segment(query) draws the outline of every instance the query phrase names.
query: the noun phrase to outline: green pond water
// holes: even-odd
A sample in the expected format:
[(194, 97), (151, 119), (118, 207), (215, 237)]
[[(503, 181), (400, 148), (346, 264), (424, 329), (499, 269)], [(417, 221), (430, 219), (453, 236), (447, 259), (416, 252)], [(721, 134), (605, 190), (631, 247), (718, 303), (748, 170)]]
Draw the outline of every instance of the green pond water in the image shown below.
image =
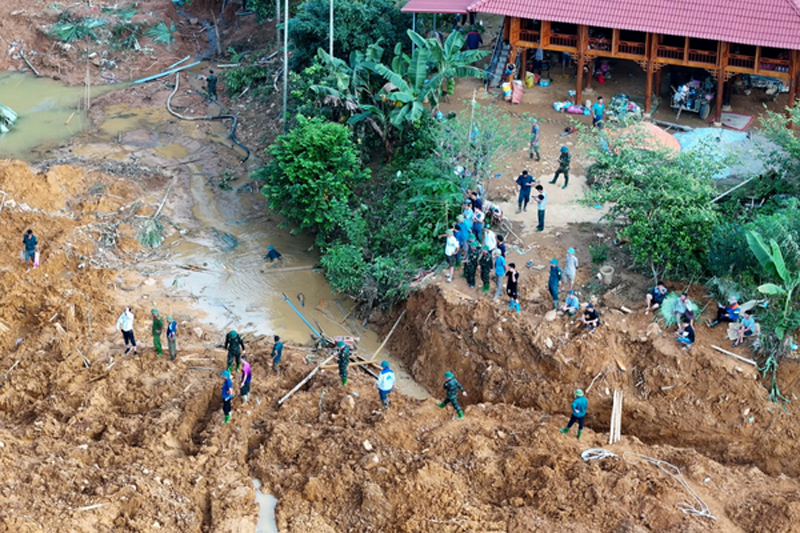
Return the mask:
[[(8, 158), (19, 159), (30, 162), (40, 157), (46, 150), (56, 147), (69, 138), (82, 132), (87, 125), (85, 112), (77, 112), (79, 101), (83, 99), (85, 91), (84, 87), (68, 87), (57, 81), (18, 73), (0, 72), (0, 102), (14, 110), (20, 116), (10, 133), (0, 135), (0, 158)], [(91, 91), (93, 97), (121, 86), (98, 86)]]

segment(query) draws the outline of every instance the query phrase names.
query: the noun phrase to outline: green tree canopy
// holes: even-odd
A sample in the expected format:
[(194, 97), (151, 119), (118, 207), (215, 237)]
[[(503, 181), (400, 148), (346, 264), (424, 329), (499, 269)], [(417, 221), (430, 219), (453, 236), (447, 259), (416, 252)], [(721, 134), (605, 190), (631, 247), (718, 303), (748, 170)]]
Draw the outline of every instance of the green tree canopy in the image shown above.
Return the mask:
[(324, 233), (332, 231), (336, 225), (337, 214), (350, 203), (355, 188), (369, 178), (371, 172), (362, 165), (357, 148), (350, 137), (351, 131), (345, 126), (318, 118), (310, 119), (298, 117), (298, 124), (288, 133), (278, 138), (268, 151), (272, 159), (268, 165), (255, 173), (254, 177), (265, 182), (261, 192), (267, 197), (271, 208), (297, 223), (301, 228)]
[[(406, 32), (412, 25), (412, 15), (401, 13), (399, 4), (390, 0), (351, 0), (346, 2), (339, 1), (334, 3), (334, 53), (336, 57), (347, 59), (353, 51), (366, 49), (369, 45), (383, 42), (391, 44), (400, 43), (410, 46)], [(310, 65), (319, 48), (328, 49), (330, 4), (328, 0), (308, 0), (303, 4), (295, 17), (289, 20), (289, 36), (294, 45), (292, 68), (297, 69)]]
[(586, 205), (609, 204), (608, 218), (621, 222), (622, 226), (618, 233), (619, 239), (626, 241), (635, 263), (647, 269), (654, 277), (687, 275), (699, 277), (705, 270), (709, 240), (719, 219), (717, 204), (710, 203), (716, 192), (712, 178), (725, 163), (714, 158), (710, 147), (675, 154), (667, 150), (637, 148), (637, 143), (627, 141), (623, 133), (610, 149), (602, 132), (597, 138), (594, 133), (588, 143), (588, 154), (595, 162), (590, 170), (596, 182), (583, 200)]

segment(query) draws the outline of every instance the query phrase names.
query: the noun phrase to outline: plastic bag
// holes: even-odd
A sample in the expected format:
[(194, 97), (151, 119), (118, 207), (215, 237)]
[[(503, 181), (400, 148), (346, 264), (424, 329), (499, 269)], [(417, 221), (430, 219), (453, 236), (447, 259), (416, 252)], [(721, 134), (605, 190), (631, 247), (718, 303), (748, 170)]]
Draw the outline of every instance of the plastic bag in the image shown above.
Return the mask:
[(26, 261), (26, 254), (24, 246), (21, 250), (20, 258), (22, 262)]
[(39, 266), (40, 260), (40, 254), (37, 250), (34, 255), (34, 268)]

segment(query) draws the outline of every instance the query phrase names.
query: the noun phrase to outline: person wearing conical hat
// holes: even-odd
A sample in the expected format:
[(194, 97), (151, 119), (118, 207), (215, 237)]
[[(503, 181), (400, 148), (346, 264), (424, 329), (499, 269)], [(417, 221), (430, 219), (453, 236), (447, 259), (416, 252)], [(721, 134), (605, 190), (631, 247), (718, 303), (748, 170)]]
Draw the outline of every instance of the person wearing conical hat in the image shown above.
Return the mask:
[(243, 341), (239, 334), (235, 330), (231, 330), (227, 335), (225, 339), (224, 347), (227, 351), (227, 370), (233, 370), (233, 362), (235, 358), (236, 364), (235, 370), (238, 372), (241, 364), (241, 356), (245, 351), (245, 346)]
[(233, 397), (233, 383), (231, 377), (231, 373), (228, 369), (219, 374), (225, 379), (222, 386), (221, 394), (223, 405), (224, 420), (223, 423), (228, 423), (230, 419), (232, 407), (231, 406), (231, 401)]
[(575, 399), (572, 404), (572, 411), (570, 419), (566, 427), (559, 430), (563, 435), (567, 433), (575, 422), (578, 422), (579, 428), (577, 434), (577, 438), (580, 439), (584, 425), (584, 419), (588, 406), (588, 401), (584, 395), (583, 391), (577, 388), (574, 392)]
[(151, 330), (153, 337), (153, 343), (156, 353), (160, 358), (163, 350), (161, 341), (161, 337), (164, 327), (164, 322), (160, 316), (159, 311), (155, 308), (150, 311), (153, 319)]
[(458, 400), (458, 392), (460, 391), (466, 398), (467, 394), (462, 385), (457, 381), (452, 372), (449, 371), (444, 374), (445, 382), (443, 386), (446, 392), (446, 399), (441, 403), (437, 403), (437, 407), (444, 408), (448, 403), (452, 404), (457, 414), (455, 418), (459, 420), (463, 419), (463, 411), (459, 405)]
[(342, 387), (346, 385), (348, 380), (348, 372), (351, 352), (349, 346), (343, 341), (341, 340), (336, 343), (337, 353), (337, 359), (339, 374), (342, 383)]

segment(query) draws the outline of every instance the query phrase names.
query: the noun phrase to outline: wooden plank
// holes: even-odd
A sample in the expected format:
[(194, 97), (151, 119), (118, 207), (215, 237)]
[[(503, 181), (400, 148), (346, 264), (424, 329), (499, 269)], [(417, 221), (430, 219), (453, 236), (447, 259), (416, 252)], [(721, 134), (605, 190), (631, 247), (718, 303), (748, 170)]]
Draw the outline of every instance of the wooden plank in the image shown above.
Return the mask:
[(542, 21), (541, 26), (540, 39), (542, 47), (544, 48), (548, 47), (550, 43), (551, 25), (550, 21)]
[(298, 390), (314, 376), (322, 367), (335, 357), (335, 354), (329, 357), (318, 365), (302, 380), (291, 390), (283, 397), (278, 401), (278, 405), (281, 405)]

